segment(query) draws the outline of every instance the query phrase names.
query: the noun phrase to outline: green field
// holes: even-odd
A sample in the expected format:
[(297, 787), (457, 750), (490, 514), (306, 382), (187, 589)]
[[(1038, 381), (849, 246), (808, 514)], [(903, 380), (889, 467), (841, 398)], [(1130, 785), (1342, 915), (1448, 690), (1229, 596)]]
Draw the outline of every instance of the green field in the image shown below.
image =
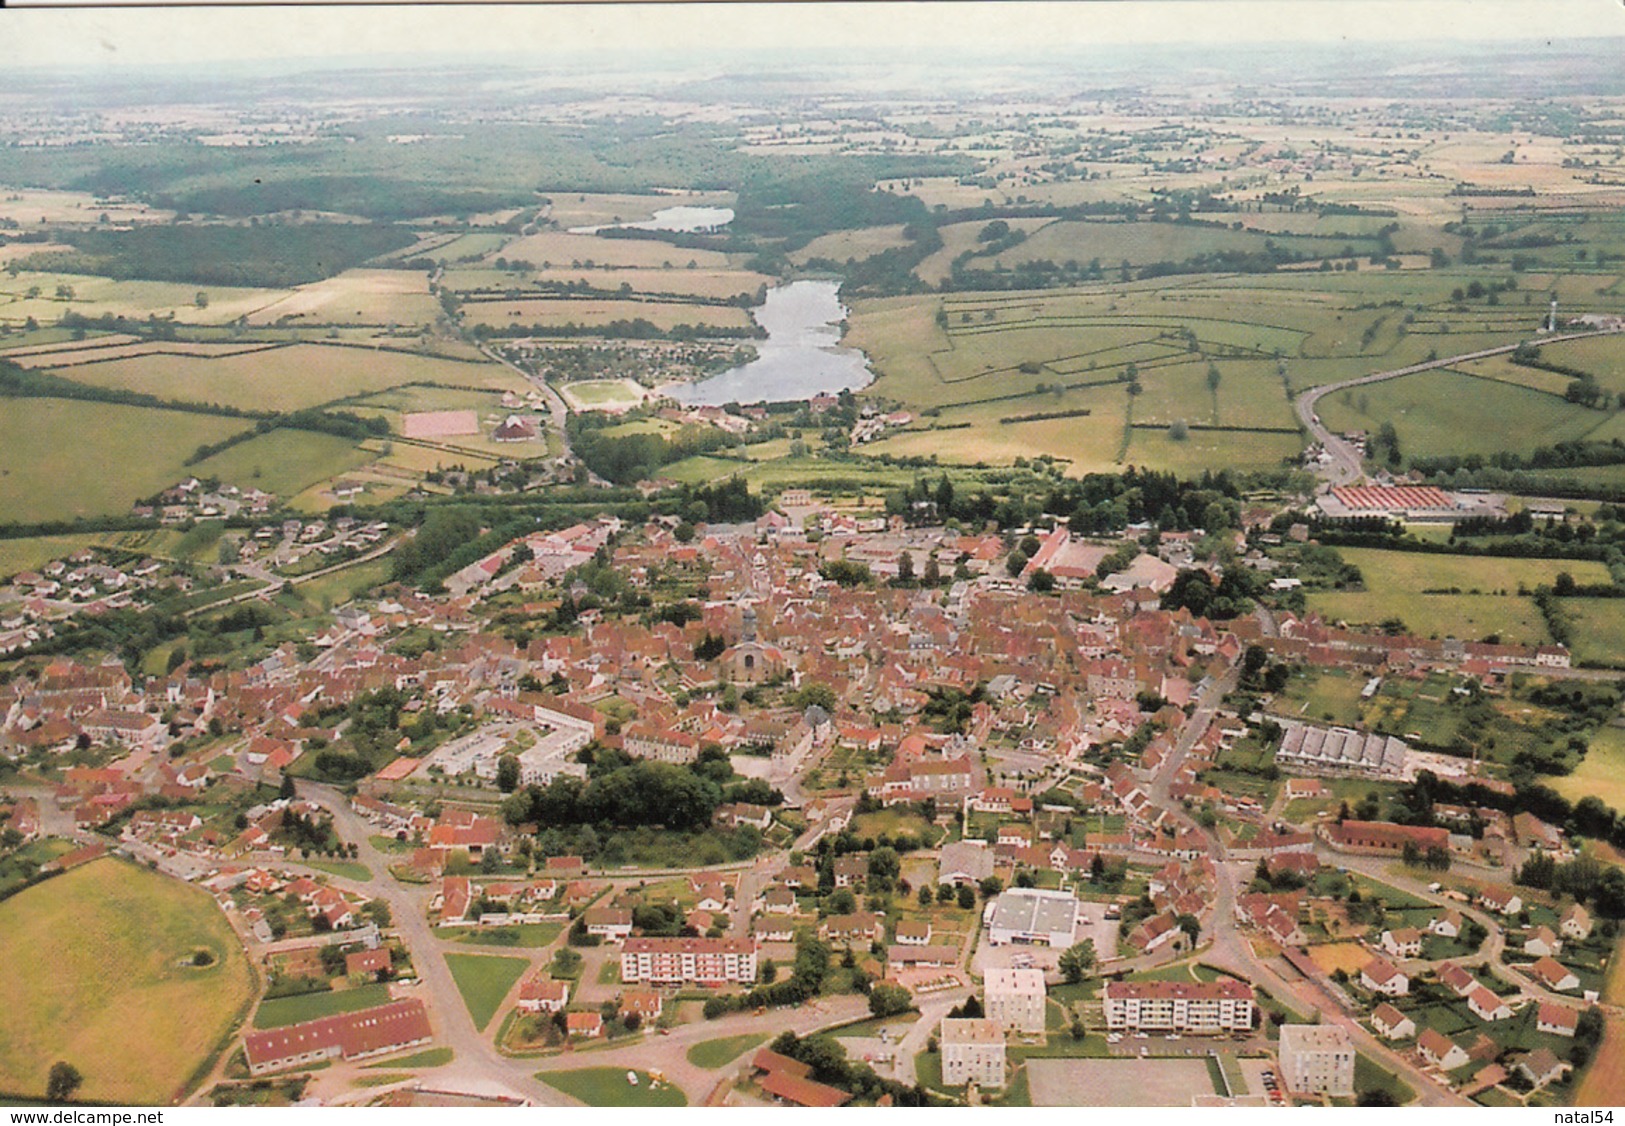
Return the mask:
[(395, 351), (319, 344), (298, 344), (275, 349), (222, 357), (150, 355), (63, 368), (61, 376), (90, 385), (133, 390), (166, 399), (230, 405), (246, 409), (294, 410), (410, 383), (442, 383), (450, 385), (507, 388), (519, 386), (519, 378), (507, 368), (493, 363), (467, 363)]
[(1414, 634), (1436, 637), (1455, 636), (1477, 641), (1496, 634), (1506, 643), (1543, 644), (1552, 640), (1543, 617), (1531, 599), (1517, 594), (1518, 589), (1552, 584), (1559, 573), (1567, 572), (1579, 583), (1608, 582), (1606, 567), (1593, 561), (1517, 559), (1346, 548), (1338, 550), (1345, 560), (1361, 569), (1367, 590), (1311, 592), (1307, 599), (1309, 607), (1329, 619), (1372, 625), (1397, 617)]
[[(237, 1020), (250, 998), (254, 978), (236, 937), (207, 893), (133, 865), (105, 858), (23, 892), (0, 904), (0, 948), (7, 952), (0, 975), (0, 1089), (28, 1096), (42, 1093), (51, 1063), (65, 1059), (85, 1076), (78, 1098), (125, 1104), (165, 1104), (183, 1095)], [(195, 951), (208, 951), (213, 963), (199, 967), (191, 964)]]
[(248, 426), (246, 420), (102, 403), (51, 399), (9, 399), (0, 413), (0, 523), (58, 520), (124, 513), (139, 498), (149, 496), (191, 474), (182, 463), (200, 444), (215, 442)]
[(765, 1032), (712, 1039), (695, 1044), (687, 1050), (686, 1057), (690, 1063), (698, 1067), (714, 1070), (724, 1066), (745, 1052), (765, 1042), (769, 1038)]
[(1542, 778), (1544, 782), (1574, 802), (1590, 795), (1598, 796), (1613, 809), (1625, 808), (1625, 729), (1604, 726), (1591, 737), (1589, 749), (1576, 770), (1571, 775)]
[(367, 462), (370, 456), (353, 442), (333, 435), (285, 429), (278, 429), (229, 448), (191, 467), (192, 472), (201, 477), (217, 477), (223, 482), (243, 489), (257, 488), (286, 499), (317, 483), (339, 476)]
[(495, 1014), (505, 996), (530, 965), (526, 959), (520, 958), (458, 954), (445, 954), (447, 965), (477, 1027), (483, 1030)]
[(1573, 642), (1573, 657), (1576, 662), (1615, 666), (1625, 663), (1625, 599), (1564, 599), (1562, 605), (1572, 622)]
[(668, 1083), (652, 1090), (648, 1072), (636, 1071), (638, 1081), (635, 1086), (627, 1083), (627, 1070), (607, 1067), (555, 1072), (538, 1072), (536, 1078), (589, 1106), (638, 1107), (678, 1107), (687, 1105), (687, 1098), (681, 1090)]
[[(1415, 374), (1356, 389), (1352, 404), (1344, 402), (1341, 394), (1328, 396), (1320, 402), (1319, 412), (1326, 425), (1335, 431), (1374, 430), (1383, 422), (1392, 422), (1398, 434), (1402, 452), (1407, 456), (1490, 454), (1505, 451), (1526, 454), (1535, 448), (1583, 438), (1612, 417), (1607, 413), (1569, 403), (1559, 396), (1488, 379), (1479, 379), (1445, 369)], [(1518, 419), (1517, 427), (1506, 426), (1507, 419)]]
[(253, 1022), (255, 1028), (276, 1028), (338, 1014), (356, 1011), (387, 1003), (390, 999), (388, 987), (381, 984), (369, 984), (339, 991), (324, 991), (264, 1000), (255, 1014)]

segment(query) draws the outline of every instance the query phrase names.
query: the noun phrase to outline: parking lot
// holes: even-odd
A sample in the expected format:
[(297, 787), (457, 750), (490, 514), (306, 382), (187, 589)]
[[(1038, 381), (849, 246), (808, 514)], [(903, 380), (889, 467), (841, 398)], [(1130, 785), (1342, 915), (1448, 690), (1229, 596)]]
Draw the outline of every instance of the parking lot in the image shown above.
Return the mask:
[[(1214, 1051), (1220, 1051), (1236, 1054), (1267, 1051), (1267, 1041), (1260, 1035), (1246, 1037), (1240, 1040), (1227, 1036), (1186, 1036), (1152, 1033), (1114, 1033), (1108, 1035), (1108, 1047), (1114, 1056), (1180, 1056), (1203, 1057)], [(1109, 1036), (1121, 1036), (1114, 1043)]]

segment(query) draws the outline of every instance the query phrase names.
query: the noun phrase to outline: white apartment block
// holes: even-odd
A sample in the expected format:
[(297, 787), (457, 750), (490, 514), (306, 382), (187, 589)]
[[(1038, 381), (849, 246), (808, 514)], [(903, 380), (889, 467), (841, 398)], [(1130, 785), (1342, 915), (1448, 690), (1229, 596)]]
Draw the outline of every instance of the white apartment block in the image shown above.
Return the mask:
[(1025, 1032), (1043, 1032), (1045, 1028), (1046, 993), (1043, 972), (1035, 968), (1009, 968), (995, 967), (987, 970), (984, 980), (984, 1009), (986, 1017), (1003, 1029)]
[(1303, 1094), (1326, 1094), (1334, 1096), (1350, 1096), (1354, 1094), (1355, 1051), (1346, 1030), (1339, 1026), (1287, 1024), (1280, 1027), (1279, 1054), (1282, 1081), (1288, 1091)]
[(993, 1020), (985, 1018), (950, 1019), (943, 1019), (939, 1041), (941, 1054), (943, 1082), (945, 1086), (958, 1086), (974, 1082), (980, 1087), (1001, 1087), (1005, 1084), (1006, 1062), (1004, 1032)]
[(1104, 1012), (1109, 1030), (1178, 1032), (1204, 1034), (1252, 1030), (1255, 1009), (1252, 990), (1247, 984), (1232, 978), (1208, 983), (1167, 981), (1107, 982), (1103, 992)]
[(757, 945), (751, 940), (728, 938), (689, 938), (631, 937), (626, 940), (621, 953), (621, 979), (623, 983), (680, 984), (688, 983), (715, 984), (731, 983), (752, 984), (757, 978)]

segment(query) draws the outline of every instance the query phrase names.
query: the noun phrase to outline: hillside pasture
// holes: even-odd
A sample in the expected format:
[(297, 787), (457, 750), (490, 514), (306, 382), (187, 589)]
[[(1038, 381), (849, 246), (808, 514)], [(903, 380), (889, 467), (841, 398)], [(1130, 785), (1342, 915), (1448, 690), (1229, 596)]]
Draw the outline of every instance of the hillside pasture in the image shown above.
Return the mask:
[[(115, 202), (100, 200), (86, 192), (7, 187), (0, 189), (0, 219), (14, 220), (26, 229), (43, 224), (68, 224), (99, 225), (101, 216), (105, 214), (110, 224), (169, 222), (174, 218), (173, 212), (130, 201)], [(38, 251), (42, 244), (26, 244)]]
[(61, 374), (78, 382), (151, 394), (164, 399), (230, 405), (245, 409), (291, 411), (415, 382), (521, 390), (525, 381), (505, 366), (492, 363), (468, 363), (399, 351), (319, 344), (299, 344), (261, 351), (212, 357), (187, 355), (149, 354), (76, 366)]
[(813, 239), (806, 246), (787, 255), (793, 265), (799, 266), (814, 258), (820, 258), (839, 263), (864, 260), (886, 250), (899, 248), (909, 245), (902, 223), (831, 232)]
[(674, 301), (642, 301), (615, 299), (519, 299), (468, 301), (461, 307), (468, 324), (498, 327), (519, 326), (540, 326), (542, 330), (569, 326), (601, 328), (618, 321), (646, 320), (663, 332), (681, 325), (739, 330), (742, 334), (754, 325), (747, 312), (739, 307), (690, 304)]
[[(1585, 437), (1609, 419), (1609, 414), (1567, 402), (1551, 394), (1444, 370), (1418, 373), (1355, 389), (1353, 403), (1345, 403), (1341, 394), (1322, 399), (1319, 410), (1324, 423), (1334, 431), (1374, 430), (1384, 422), (1393, 423), (1405, 455), (1488, 455), (1504, 450), (1519, 453)], [(1509, 419), (1519, 420), (1515, 427), (1506, 425)]]
[(46, 399), (14, 399), (0, 411), (0, 523), (48, 521), (124, 513), (137, 499), (151, 495), (191, 474), (182, 462), (201, 444), (213, 443), (250, 425), (241, 419), (93, 402)]
[(1220, 253), (1263, 254), (1269, 241), (1287, 252), (1315, 258), (1347, 258), (1344, 250), (1351, 247), (1356, 255), (1370, 255), (1375, 244), (1367, 238), (1325, 239), (1283, 234), (1277, 235), (1218, 226), (1164, 222), (1081, 221), (1065, 220), (1048, 224), (1011, 249), (1003, 251), (993, 258), (972, 258), (969, 267), (984, 270), (994, 263), (1009, 269), (1036, 260), (1088, 262), (1097, 258), (1108, 271), (1127, 261), (1132, 267), (1162, 262), (1182, 262), (1201, 255)]
[[(197, 1070), (219, 1045), (250, 998), (254, 979), (238, 940), (211, 899), (205, 892), (130, 864), (104, 858), (21, 893), (0, 905), (0, 941), (9, 956), (0, 962), (0, 1006), (7, 1015), (0, 1023), (0, 1090), (37, 1097), (43, 1094), (47, 1072), (56, 1059), (71, 1062), (85, 1077), (77, 1098), (123, 1104), (166, 1104), (183, 1094)], [(196, 952), (205, 950), (213, 961), (201, 967), (191, 964)]]
[(427, 274), (417, 271), (355, 268), (324, 280), (297, 287), (288, 296), (260, 308), (248, 318), (251, 325), (269, 325), (294, 322), (306, 324), (422, 324), (432, 324), (441, 311), (437, 300), (429, 293)]
[(73, 369), (86, 364), (151, 356), (168, 356), (186, 358), (217, 358), (249, 354), (276, 348), (277, 344), (266, 342), (249, 342), (237, 343), (215, 342), (152, 341), (118, 342), (121, 338), (109, 337), (104, 340), (74, 348), (56, 348), (48, 350), (34, 350), (5, 357), (19, 366), (28, 369), (49, 369), (71, 380)]

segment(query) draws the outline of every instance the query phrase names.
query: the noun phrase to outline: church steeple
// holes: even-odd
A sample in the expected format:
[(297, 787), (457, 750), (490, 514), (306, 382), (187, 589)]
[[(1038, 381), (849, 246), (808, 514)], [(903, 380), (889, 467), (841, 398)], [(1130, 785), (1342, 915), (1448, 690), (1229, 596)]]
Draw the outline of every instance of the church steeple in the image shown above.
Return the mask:
[(753, 606), (746, 605), (742, 617), (742, 634), (741, 639), (742, 643), (756, 642), (756, 614)]

